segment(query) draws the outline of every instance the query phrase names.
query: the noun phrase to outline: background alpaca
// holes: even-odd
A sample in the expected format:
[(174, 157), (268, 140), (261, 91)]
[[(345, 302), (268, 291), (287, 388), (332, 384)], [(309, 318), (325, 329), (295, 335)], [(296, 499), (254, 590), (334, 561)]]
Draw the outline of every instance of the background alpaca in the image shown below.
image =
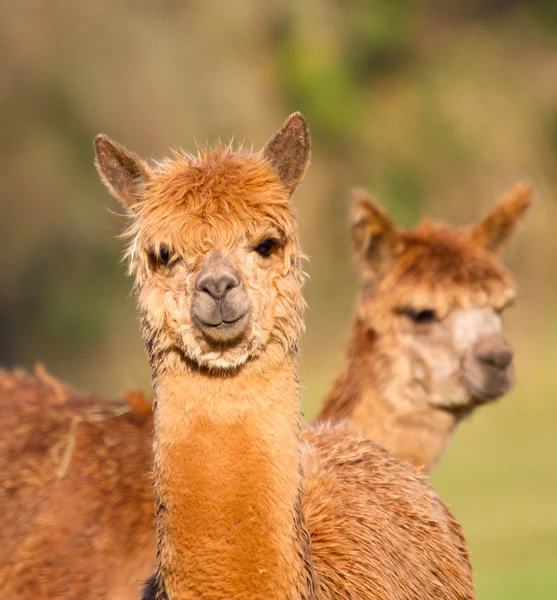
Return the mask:
[(136, 279), (143, 332), (152, 371), (154, 389), (157, 570), (146, 589), (144, 598), (355, 598), (472, 598), (474, 594), (469, 562), (461, 531), (431, 489), (412, 467), (396, 459), (349, 427), (306, 429), (300, 441), (297, 348), (302, 329), (301, 260), (291, 198), (309, 159), (309, 134), (303, 116), (294, 113), (261, 153), (250, 154), (219, 148), (195, 157), (184, 155), (151, 166), (102, 135), (96, 139), (97, 167), (108, 189), (124, 203), (131, 217), (129, 262)]
[(498, 255), (532, 202), (532, 190), (527, 184), (518, 184), (498, 201), (488, 215), (476, 225), (459, 229), (423, 221), (415, 231), (399, 231), (385, 212), (366, 194), (358, 194), (354, 200), (351, 227), (354, 251), (362, 279), (362, 290), (343, 365), (318, 417), (318, 421), (348, 419), (362, 428), (365, 434), (395, 454), (429, 473), (444, 452), (456, 426), (477, 408), (504, 395), (513, 384), (512, 348), (502, 334), (501, 312), (514, 300), (515, 292), (510, 275), (499, 262)]

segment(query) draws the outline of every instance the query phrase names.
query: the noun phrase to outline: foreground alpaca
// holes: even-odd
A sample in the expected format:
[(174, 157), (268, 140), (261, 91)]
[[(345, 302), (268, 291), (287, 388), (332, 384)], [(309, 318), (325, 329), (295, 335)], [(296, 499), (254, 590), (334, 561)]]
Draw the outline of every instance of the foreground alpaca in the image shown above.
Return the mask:
[(149, 165), (102, 135), (96, 139), (97, 165), (107, 188), (127, 206), (132, 221), (129, 257), (138, 288), (143, 331), (152, 370), (154, 390), (157, 569), (145, 590), (144, 599), (211, 598), (266, 599), (473, 598), (473, 585), (461, 530), (429, 487), (416, 472), (346, 426), (305, 429), (300, 437), (297, 347), (302, 325), (300, 254), (290, 198), (305, 169), (309, 154), (309, 137), (304, 119), (296, 113), (259, 154), (236, 153), (222, 148)]
[(501, 333), (501, 313), (516, 295), (510, 276), (500, 263), (497, 256), (531, 203), (533, 190), (525, 184), (518, 184), (497, 202), (488, 216), (474, 226), (458, 229), (423, 222), (415, 232), (399, 231), (382, 209), (363, 193), (355, 197), (352, 220), (352, 240), (362, 279), (362, 296), (356, 313), (344, 364), (316, 421), (348, 419), (360, 427), (368, 437), (380, 443), (391, 452), (430, 473), (445, 450), (454, 430), (461, 420), (480, 406), (505, 394), (513, 383), (512, 349)]

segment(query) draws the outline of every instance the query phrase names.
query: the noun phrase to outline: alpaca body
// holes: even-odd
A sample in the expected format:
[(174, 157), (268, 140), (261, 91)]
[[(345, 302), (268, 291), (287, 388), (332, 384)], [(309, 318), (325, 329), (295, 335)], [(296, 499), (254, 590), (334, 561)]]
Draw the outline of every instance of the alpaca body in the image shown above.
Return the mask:
[[(305, 427), (298, 441), (298, 394), (294, 360), (290, 358), (279, 364), (250, 364), (237, 374), (223, 378), (194, 373), (167, 381), (163, 374), (156, 381), (156, 462), (158, 489), (159, 549), (164, 567), (160, 583), (152, 581), (143, 600), (166, 598), (242, 599), (359, 600), (374, 598), (473, 598), (473, 582), (462, 531), (421, 475), (347, 425)], [(169, 511), (180, 513), (167, 523)], [(453, 574), (440, 581), (436, 573)]]
[[(159, 436), (173, 440), (170, 450), (157, 443), (156, 453), (159, 484), (159, 531), (159, 552), (168, 556), (163, 573), (165, 588), (153, 581), (144, 599), (175, 598), (203, 598), (208, 600), (289, 598), (322, 600), (384, 598), (472, 598), (473, 582), (461, 529), (425, 481), (412, 467), (389, 455), (383, 448), (354, 433), (349, 425), (307, 427), (302, 429), (300, 452), (291, 452), (298, 444), (287, 444), (288, 435), (297, 435), (297, 402), (285, 406), (284, 398), (291, 397), (297, 386), (291, 359), (277, 368), (251, 368), (216, 384), (213, 378), (197, 374), (157, 384), (157, 405), (163, 408), (155, 421)], [(180, 519), (166, 523), (166, 515), (172, 510), (180, 511)], [(440, 582), (436, 571), (455, 574)]]
[[(65, 387), (63, 400), (52, 385), (34, 377), (0, 371), (0, 417), (13, 436), (3, 435), (0, 445), (7, 464), (3, 477), (5, 491), (0, 513), (3, 533), (0, 588), (2, 596), (15, 600), (77, 600), (91, 597), (115, 600), (138, 600), (142, 584), (153, 572), (156, 550), (151, 479), (153, 414), (141, 415), (122, 404), (96, 396), (82, 396)], [(388, 532), (391, 513), (384, 508), (400, 500), (400, 478), (404, 478), (408, 494), (413, 493), (414, 521), (418, 524), (431, 511), (444, 522), (444, 507), (431, 491), (431, 506), (415, 505), (416, 490), (427, 489), (422, 477), (361, 436), (356, 442), (350, 429), (324, 425), (301, 428), (301, 458), (304, 475), (301, 499), (306, 528), (311, 541), (313, 567), (320, 581), (319, 598), (365, 598), (361, 579), (369, 557), (360, 546), (367, 537), (366, 529), (353, 533), (366, 511), (376, 519), (375, 531)], [(377, 573), (370, 582), (371, 598), (389, 597), (398, 580), (386, 575), (402, 558), (375, 552)], [(366, 464), (375, 479), (374, 492), (365, 505), (359, 501), (352, 468), (362, 471)], [(436, 560), (444, 562), (454, 548), (464, 547), (459, 526), (446, 517), (445, 548)], [(234, 425), (228, 422), (221, 437), (229, 446), (223, 449), (223, 471), (239, 452), (229, 431)], [(80, 420), (74, 432), (76, 445), (62, 477), (59, 456), (64, 455), (74, 420)], [(440, 527), (433, 518), (427, 528), (421, 525), (409, 532), (422, 545), (429, 539), (428, 527)], [(415, 575), (435, 585), (434, 573), (414, 564)], [(344, 444), (342, 462), (327, 448)], [(342, 561), (342, 577), (331, 565)], [(43, 415), (39, 425), (34, 417), (39, 413)], [(407, 537), (397, 540), (398, 544), (408, 543)], [(221, 486), (213, 491), (216, 496), (222, 492)], [(236, 445), (245, 448), (243, 437)], [(252, 556), (260, 557), (257, 547)], [(53, 503), (59, 510), (51, 511)], [(214, 443), (209, 453), (214, 455)]]
[[(393, 456), (377, 444), (354, 432), (348, 424), (330, 425), (310, 426), (302, 431), (304, 478), (303, 508), (310, 537), (314, 569), (320, 586), (317, 598), (326, 600), (405, 599), (437, 598), (441, 599), (474, 598), (474, 588), (469, 558), (461, 528), (422, 476), (409, 464)], [(369, 493), (362, 493), (364, 485)]]
[(139, 597), (141, 585), (153, 569), (155, 550), (153, 527), (153, 498), (150, 475), (152, 462), (152, 414), (141, 415), (122, 402), (114, 402), (98, 396), (83, 396), (53, 380), (48, 381), (18, 373), (10, 373), (0, 370), (0, 421), (4, 429), (0, 439), (0, 453), (2, 457), (2, 483), (0, 505), (0, 596), (12, 600), (44, 599), (55, 600), (70, 600), (82, 598), (109, 598), (113, 600), (131, 600)]

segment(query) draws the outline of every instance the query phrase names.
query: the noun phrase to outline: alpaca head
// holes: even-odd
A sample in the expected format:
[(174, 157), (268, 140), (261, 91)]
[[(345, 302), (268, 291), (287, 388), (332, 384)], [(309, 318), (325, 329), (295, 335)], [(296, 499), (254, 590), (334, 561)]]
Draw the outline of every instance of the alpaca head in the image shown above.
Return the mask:
[(186, 360), (208, 369), (234, 369), (259, 354), (271, 344), (285, 354), (295, 348), (303, 326), (302, 315), (304, 304), (301, 294), (301, 256), (291, 197), (307, 166), (310, 150), (309, 134), (305, 120), (299, 113), (294, 113), (260, 153), (247, 153), (219, 145), (213, 150), (201, 149), (196, 157), (176, 152), (172, 159), (148, 163), (101, 134), (95, 140), (96, 164), (101, 177), (110, 192), (123, 203), (131, 220), (127, 234), (130, 240), (127, 256), (136, 281), (144, 333), (151, 360), (155, 365), (178, 366)]
[(501, 313), (514, 299), (515, 293), (511, 277), (501, 264), (497, 256), (532, 201), (532, 189), (524, 184), (519, 184), (497, 202), (487, 217), (473, 226), (458, 229), (424, 222), (413, 232), (399, 231), (385, 212), (365, 194), (358, 194), (354, 202), (352, 216), (352, 241), (362, 280), (362, 296), (358, 317), (366, 332), (374, 337), (376, 351), (388, 357), (392, 367), (376, 372), (377, 384), (384, 386), (385, 397), (401, 397), (394, 388), (404, 386), (404, 398), (411, 403), (425, 403), (457, 413), (465, 413), (479, 403), (495, 399), (506, 393), (513, 384), (512, 348), (502, 335)]

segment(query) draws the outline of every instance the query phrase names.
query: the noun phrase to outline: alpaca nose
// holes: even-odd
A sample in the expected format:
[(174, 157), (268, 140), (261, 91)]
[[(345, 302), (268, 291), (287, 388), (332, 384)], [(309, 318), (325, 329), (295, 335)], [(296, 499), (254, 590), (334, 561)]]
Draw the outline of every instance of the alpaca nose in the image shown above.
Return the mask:
[(513, 351), (509, 343), (500, 335), (486, 337), (478, 342), (476, 349), (476, 356), (479, 361), (491, 367), (503, 370), (507, 368), (511, 363), (513, 359)]
[(222, 299), (232, 289), (238, 286), (241, 282), (239, 276), (234, 270), (227, 268), (221, 268), (216, 272), (212, 270), (201, 274), (198, 278), (195, 286), (198, 291), (205, 292), (216, 300)]

